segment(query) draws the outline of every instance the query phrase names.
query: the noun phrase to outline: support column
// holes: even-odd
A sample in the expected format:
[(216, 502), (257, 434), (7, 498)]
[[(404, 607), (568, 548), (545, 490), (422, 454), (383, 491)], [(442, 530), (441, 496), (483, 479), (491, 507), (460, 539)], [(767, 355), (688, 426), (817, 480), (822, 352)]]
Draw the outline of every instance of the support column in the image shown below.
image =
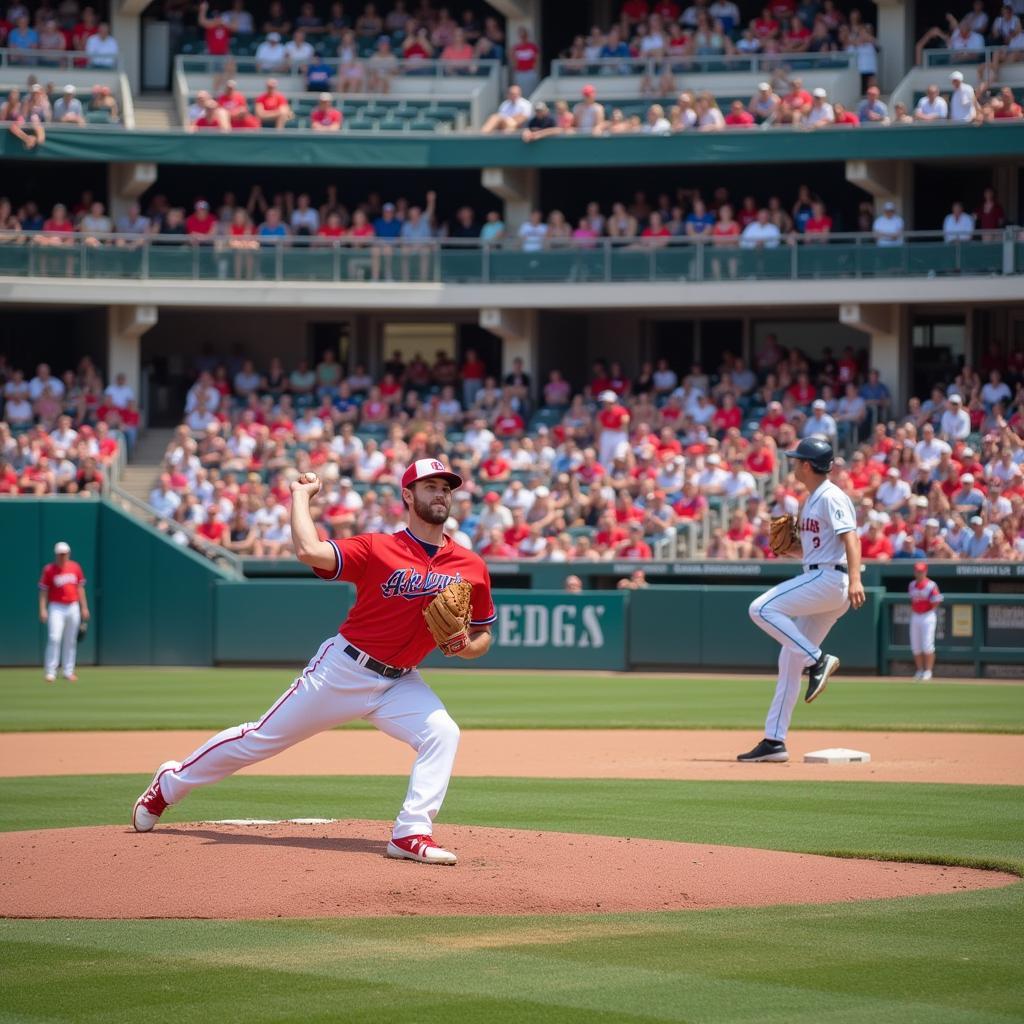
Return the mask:
[(541, 23), (539, 5), (539, 0), (491, 0), (491, 5), (506, 18), (506, 42), (509, 48), (517, 41), (519, 28), (524, 27), (528, 30), (530, 37), (538, 46), (542, 46), (540, 37)]
[(847, 160), (845, 167), (845, 176), (850, 183), (867, 192), (875, 198), (877, 211), (889, 200), (895, 204), (898, 213), (903, 217), (907, 230), (913, 229), (914, 184), (912, 163), (908, 161), (879, 161)]
[(148, 0), (115, 0), (111, 5), (109, 21), (111, 33), (118, 42), (121, 67), (128, 79), (133, 95), (137, 95), (141, 90), (141, 81), (142, 13), (148, 5)]
[(108, 180), (109, 214), (113, 220), (126, 214), (130, 206), (138, 197), (157, 181), (157, 167), (156, 163), (140, 162), (131, 163), (113, 163), (108, 166)]
[(867, 333), (870, 338), (870, 367), (878, 370), (882, 381), (888, 388), (892, 397), (891, 411), (903, 410), (909, 397), (910, 377), (910, 320), (907, 306), (894, 304), (861, 304), (851, 303), (840, 305), (839, 323)]
[(533, 381), (535, 390), (539, 385), (537, 379), (538, 314), (535, 310), (492, 308), (482, 308), (479, 315), (479, 325), (502, 339), (502, 375), (511, 372), (513, 359), (522, 358), (524, 370), (530, 374)]
[(994, 166), (992, 175), (993, 187), (1005, 212), (1008, 224), (1019, 224), (1020, 207), (1017, 180), (1021, 165), (1013, 163), (1001, 163)]
[(484, 168), (481, 173), (481, 182), (483, 187), (492, 192), (504, 201), (504, 218), (509, 236), (513, 235), (518, 229), (520, 225), (528, 220), (530, 212), (539, 206), (539, 177), (535, 168)]
[(876, 0), (878, 19), (875, 35), (882, 48), (879, 57), (879, 86), (883, 93), (891, 93), (905, 76), (912, 64), (912, 57), (914, 42), (912, 5), (904, 0)]
[(107, 380), (112, 383), (120, 372), (125, 374), (126, 382), (133, 388), (141, 403), (141, 336), (158, 323), (158, 307), (151, 305), (113, 306), (108, 309), (107, 352)]

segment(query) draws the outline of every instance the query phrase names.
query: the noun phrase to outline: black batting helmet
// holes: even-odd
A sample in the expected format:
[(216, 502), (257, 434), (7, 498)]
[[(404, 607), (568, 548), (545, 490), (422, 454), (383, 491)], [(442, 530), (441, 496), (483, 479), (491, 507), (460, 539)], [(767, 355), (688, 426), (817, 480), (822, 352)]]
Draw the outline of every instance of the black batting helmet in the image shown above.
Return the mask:
[(795, 449), (784, 453), (789, 458), (810, 462), (813, 471), (823, 474), (829, 473), (833, 465), (834, 453), (831, 444), (821, 436), (811, 436), (801, 439)]

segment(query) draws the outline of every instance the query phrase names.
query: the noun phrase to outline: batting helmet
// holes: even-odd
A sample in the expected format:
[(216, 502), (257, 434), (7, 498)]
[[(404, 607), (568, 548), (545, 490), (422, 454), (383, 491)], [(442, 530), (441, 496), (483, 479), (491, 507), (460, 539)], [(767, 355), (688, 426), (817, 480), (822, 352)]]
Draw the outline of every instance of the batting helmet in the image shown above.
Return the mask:
[(815, 472), (825, 474), (829, 472), (833, 466), (834, 454), (831, 444), (823, 438), (818, 436), (810, 436), (801, 440), (795, 449), (784, 453), (787, 457), (809, 462)]

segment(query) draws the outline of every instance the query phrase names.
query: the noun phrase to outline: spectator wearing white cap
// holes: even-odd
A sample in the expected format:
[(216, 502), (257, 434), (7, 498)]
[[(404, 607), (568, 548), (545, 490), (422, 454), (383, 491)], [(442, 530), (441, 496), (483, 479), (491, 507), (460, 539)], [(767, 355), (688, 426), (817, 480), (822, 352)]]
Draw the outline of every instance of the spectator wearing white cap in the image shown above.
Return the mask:
[(986, 528), (983, 518), (979, 515), (974, 515), (969, 519), (970, 533), (964, 540), (960, 549), (963, 559), (979, 559), (985, 557), (992, 543), (991, 531)]
[(878, 508), (887, 512), (896, 512), (904, 508), (911, 498), (911, 488), (909, 483), (901, 478), (899, 470), (895, 467), (891, 467), (887, 472), (886, 478), (879, 486), (875, 495), (875, 503)]
[(927, 422), (921, 429), (921, 438), (915, 445), (915, 453), (918, 464), (930, 468), (934, 467), (944, 455), (951, 451), (950, 446), (944, 441), (935, 436), (935, 428), (931, 422)]
[(948, 400), (940, 421), (940, 436), (949, 443), (966, 439), (971, 432), (971, 423), (969, 414), (963, 407), (963, 400), (959, 394), (952, 394)]
[(468, 549), (472, 549), (472, 543), (469, 535), (461, 528), (457, 519), (450, 516), (446, 521), (444, 525), (444, 532), (453, 540), (461, 546)]
[(697, 474), (696, 481), (699, 492), (705, 495), (721, 495), (725, 493), (726, 488), (730, 481), (730, 474), (722, 468), (720, 455), (711, 452), (704, 460), (706, 466)]
[(904, 222), (902, 217), (897, 213), (895, 204), (891, 201), (886, 201), (883, 206), (883, 213), (876, 217), (871, 227), (878, 247), (890, 247), (901, 246), (903, 242)]
[(81, 101), (75, 96), (76, 90), (73, 84), (66, 84), (63, 89), (62, 95), (55, 102), (53, 106), (52, 118), (55, 123), (77, 124), (81, 125), (85, 124), (84, 112)]
[(55, 681), (59, 661), (65, 678), (73, 682), (78, 679), (75, 673), (77, 645), (80, 623), (88, 622), (90, 615), (85, 589), (86, 580), (80, 565), (70, 559), (71, 548), (66, 542), (60, 541), (54, 545), (54, 561), (43, 567), (39, 583), (39, 619), (47, 628), (47, 640), (44, 666), (46, 682)]
[(818, 87), (813, 90), (811, 107), (804, 119), (804, 123), (811, 127), (821, 127), (830, 125), (835, 122), (835, 115), (833, 106), (827, 100), (827, 92), (824, 88)]
[(947, 102), (940, 94), (938, 85), (930, 84), (927, 88), (926, 93), (918, 102), (915, 108), (914, 119), (919, 122), (930, 122), (947, 120), (949, 116), (949, 107)]
[(257, 70), (262, 73), (282, 71), (287, 69), (287, 58), (285, 46), (281, 42), (281, 35), (276, 32), (270, 32), (265, 40), (258, 45), (255, 54)]
[(833, 444), (837, 444), (838, 430), (836, 420), (827, 412), (825, 400), (818, 398), (812, 404), (812, 415), (807, 418), (801, 431), (801, 436), (806, 437), (814, 435), (822, 436)]
[(960, 486), (950, 497), (950, 504), (954, 511), (967, 515), (973, 515), (981, 511), (985, 501), (985, 494), (975, 486), (975, 479), (972, 473), (964, 473), (960, 479)]
[(969, 123), (975, 121), (979, 115), (979, 109), (974, 88), (970, 84), (965, 82), (963, 74), (959, 71), (953, 71), (950, 77), (951, 83), (951, 90), (949, 102), (949, 117), (951, 121), (958, 123)]

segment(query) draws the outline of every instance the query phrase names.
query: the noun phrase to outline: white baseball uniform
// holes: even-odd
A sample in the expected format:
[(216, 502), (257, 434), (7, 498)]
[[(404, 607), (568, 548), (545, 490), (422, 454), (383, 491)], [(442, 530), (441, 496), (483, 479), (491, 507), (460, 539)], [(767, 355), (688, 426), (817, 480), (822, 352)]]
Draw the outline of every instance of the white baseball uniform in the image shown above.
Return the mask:
[(38, 588), (47, 594), (47, 640), (44, 658), (44, 670), (47, 676), (55, 675), (59, 664), (64, 675), (69, 677), (75, 674), (78, 633), (81, 621), (80, 588), (85, 587), (85, 576), (79, 564), (68, 559), (62, 567), (52, 562), (43, 568)]
[(844, 534), (856, 530), (856, 514), (850, 498), (831, 481), (825, 480), (807, 499), (798, 520), (802, 547), (803, 573), (774, 587), (751, 603), (749, 613), (754, 623), (781, 644), (776, 691), (766, 720), (765, 738), (785, 741), (805, 668), (815, 663), (821, 655), (821, 644), (834, 624), (849, 607), (849, 580), (845, 545), (841, 539)]
[(935, 638), (937, 619), (936, 608), (944, 599), (935, 582), (927, 578), (919, 582), (915, 579), (911, 581), (908, 590), (910, 596), (912, 611), (910, 626), (910, 642), (912, 651), (915, 655), (935, 653)]

